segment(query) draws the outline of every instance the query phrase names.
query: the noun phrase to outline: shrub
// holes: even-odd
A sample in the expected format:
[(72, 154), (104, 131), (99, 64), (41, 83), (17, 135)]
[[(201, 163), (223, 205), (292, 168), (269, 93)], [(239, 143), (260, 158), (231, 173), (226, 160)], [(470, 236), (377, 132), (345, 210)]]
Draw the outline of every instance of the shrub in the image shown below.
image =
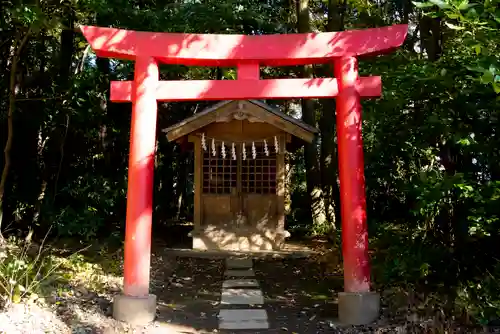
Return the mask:
[(113, 218), (119, 217), (122, 209), (119, 203), (125, 203), (125, 187), (126, 183), (111, 181), (103, 177), (97, 177), (90, 175), (83, 175), (68, 183), (60, 192), (58, 196), (57, 207), (52, 202), (48, 201), (45, 205), (44, 211), (46, 220), (54, 224), (56, 233), (60, 237), (65, 237), (76, 238), (85, 242), (89, 242), (96, 239), (98, 236), (107, 230), (113, 230), (109, 223)]
[(38, 246), (28, 240), (22, 240), (10, 237), (2, 247), (0, 251), (0, 296), (4, 305), (7, 306), (13, 303), (19, 303), (25, 298), (29, 297), (35, 294), (40, 294), (45, 286), (52, 281), (57, 278), (56, 270), (58, 266), (53, 260), (48, 248), (44, 247), (44, 242)]

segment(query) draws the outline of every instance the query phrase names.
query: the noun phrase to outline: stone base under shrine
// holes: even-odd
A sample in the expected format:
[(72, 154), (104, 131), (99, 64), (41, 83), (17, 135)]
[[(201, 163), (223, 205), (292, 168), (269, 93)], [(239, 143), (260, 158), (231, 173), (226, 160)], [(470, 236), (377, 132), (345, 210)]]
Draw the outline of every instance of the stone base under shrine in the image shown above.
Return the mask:
[(229, 230), (221, 229), (216, 227), (212, 227), (201, 230), (192, 231), (190, 235), (193, 241), (192, 246), (194, 250), (215, 250), (238, 251), (266, 251), (281, 250), (284, 246), (286, 238), (290, 235), (288, 231), (281, 232), (273, 231), (264, 231), (253, 228), (241, 228)]

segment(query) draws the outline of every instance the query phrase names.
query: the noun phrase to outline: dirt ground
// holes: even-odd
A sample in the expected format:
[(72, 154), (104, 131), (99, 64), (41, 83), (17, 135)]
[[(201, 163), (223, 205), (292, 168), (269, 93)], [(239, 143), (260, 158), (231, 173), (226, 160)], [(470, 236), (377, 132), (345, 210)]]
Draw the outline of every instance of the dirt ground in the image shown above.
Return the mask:
[[(55, 291), (49, 296), (20, 305), (16, 305), (0, 315), (0, 333), (106, 333), (210, 333), (219, 332), (217, 315), (220, 308), (220, 297), (224, 268), (224, 256), (196, 256), (169, 251), (162, 245), (156, 245), (152, 255), (151, 282), (152, 293), (157, 295), (158, 304), (156, 321), (146, 327), (131, 327), (111, 319), (113, 296), (121, 292), (121, 276), (109, 274), (106, 289), (96, 292), (85, 286), (67, 286), (64, 292)], [(314, 333), (331, 332), (328, 319), (334, 317), (336, 310), (333, 298), (338, 282), (337, 278), (330, 281), (319, 280), (317, 269), (306, 259), (274, 259), (267, 256), (254, 261), (254, 268), (265, 297), (265, 308), (268, 312), (271, 328), (264, 333), (290, 332), (301, 333)]]
[[(263, 331), (240, 331), (236, 333), (281, 333), (285, 332), (294, 333), (331, 333), (333, 329), (331, 320), (336, 316), (336, 307), (333, 299), (336, 284), (338, 288), (338, 276), (328, 280), (319, 280), (319, 274), (306, 259), (273, 259), (267, 258), (254, 260), (254, 268), (256, 276), (264, 293), (265, 301), (263, 308), (267, 310), (271, 329)], [(156, 290), (159, 301), (158, 314), (158, 321), (162, 322), (166, 321), (188, 327), (193, 327), (198, 333), (234, 333), (230, 331), (218, 330), (217, 314), (220, 308), (220, 293), (222, 285), (224, 266), (224, 259), (189, 258), (177, 257), (178, 263), (177, 270), (172, 277), (169, 288)]]
[[(225, 260), (223, 254), (201, 254), (173, 251), (160, 244), (153, 248), (151, 275), (151, 289), (158, 299), (157, 316), (155, 322), (145, 327), (132, 327), (111, 318), (113, 297), (121, 291), (121, 274), (108, 273), (104, 289), (96, 290), (83, 286), (69, 286), (63, 291), (54, 291), (51, 295), (37, 298), (12, 307), (0, 314), (0, 333), (14, 334), (41, 333), (63, 334), (72, 333), (118, 334), (125, 333), (163, 334), (172, 333), (196, 334), (207, 333), (236, 333), (218, 329), (217, 314), (221, 307), (220, 302)], [(267, 312), (270, 329), (259, 331), (238, 331), (237, 334), (262, 334), (285, 333), (315, 334), (321, 333), (431, 333), (428, 328), (433, 324), (423, 321), (413, 322), (404, 312), (395, 317), (396, 311), (388, 308), (382, 298), (382, 315), (376, 323), (369, 326), (351, 327), (340, 327), (335, 321), (337, 314), (336, 293), (342, 289), (343, 283), (341, 274), (325, 275), (323, 268), (310, 258), (291, 256), (273, 257), (255, 255), (253, 267), (264, 296), (264, 308)]]

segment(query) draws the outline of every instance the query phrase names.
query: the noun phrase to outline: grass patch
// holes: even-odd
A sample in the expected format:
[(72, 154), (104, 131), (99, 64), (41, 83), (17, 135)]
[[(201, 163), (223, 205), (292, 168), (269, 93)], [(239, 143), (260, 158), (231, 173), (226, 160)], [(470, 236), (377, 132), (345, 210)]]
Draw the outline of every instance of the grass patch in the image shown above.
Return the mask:
[(46, 244), (44, 238), (40, 244), (31, 241), (31, 236), (25, 239), (12, 237), (6, 240), (0, 247), (0, 307), (7, 307), (12, 304), (37, 300), (51, 296), (71, 296), (75, 294), (75, 287), (80, 291), (103, 292), (110, 289), (117, 290), (121, 288), (121, 282), (122, 262), (118, 251), (111, 253), (105, 246), (84, 256), (89, 246), (69, 254)]

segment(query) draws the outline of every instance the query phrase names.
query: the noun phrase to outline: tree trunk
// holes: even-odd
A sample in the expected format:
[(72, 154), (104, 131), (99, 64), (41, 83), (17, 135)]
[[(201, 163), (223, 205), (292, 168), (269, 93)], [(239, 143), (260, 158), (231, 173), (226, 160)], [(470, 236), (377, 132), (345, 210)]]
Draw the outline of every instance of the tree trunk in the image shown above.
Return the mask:
[(108, 120), (108, 115), (110, 104), (110, 63), (109, 58), (97, 58), (96, 63), (101, 77), (99, 90), (106, 93), (100, 100), (101, 118), (99, 134), (99, 146), (104, 158), (102, 169), (103, 175), (108, 176), (112, 175), (114, 173), (111, 169), (111, 159), (108, 147), (110, 140), (108, 130), (108, 126), (112, 127), (111, 120)]
[[(340, 220), (340, 192), (337, 180), (338, 170), (338, 165), (336, 139), (335, 99), (321, 99), (322, 113), (320, 121), (321, 141), (321, 177), (327, 218), (331, 225), (332, 230), (336, 230), (336, 225)], [(327, 31), (340, 31), (344, 30), (344, 19), (345, 3), (340, 0), (329, 0), (328, 5), (328, 16)], [(333, 64), (328, 64), (323, 67), (326, 76), (333, 76)]]
[(186, 152), (186, 148), (183, 147), (180, 152), (178, 158), (178, 164), (179, 168), (177, 181), (176, 188), (177, 201), (176, 212), (177, 210), (175, 219), (178, 221), (180, 220), (183, 212), (183, 208), (185, 204), (187, 182), (188, 166), (187, 161), (188, 157), (188, 153)]
[(59, 162), (54, 182), (53, 201), (54, 202), (57, 195), (58, 184), (61, 176), (65, 152), (65, 144), (69, 130), (70, 119), (70, 115), (63, 103), (69, 99), (68, 92), (70, 89), (70, 80), (73, 56), (74, 52), (74, 39), (75, 33), (74, 24), (75, 14), (71, 4), (67, 4), (65, 9), (66, 19), (65, 26), (61, 33), (61, 47), (60, 62), (58, 86), (60, 91), (65, 95), (62, 102), (59, 106), (61, 110), (59, 124), (64, 124), (64, 127), (59, 129)]
[(10, 73), (9, 88), (9, 98), (7, 118), (7, 140), (4, 149), (4, 166), (0, 180), (0, 242), (3, 242), (3, 236), (1, 231), (3, 220), (3, 208), (5, 189), (11, 163), (11, 157), (10, 155), (13, 143), (14, 128), (13, 125), (13, 117), (16, 105), (16, 98), (17, 82), (16, 77), (18, 64), (20, 57), (20, 55), (30, 35), (31, 30), (28, 30), (23, 37), (21, 32), (17, 36), (13, 44), (13, 48)]
[(426, 51), (428, 59), (431, 61), (437, 61), (441, 57), (442, 53), (442, 36), (441, 23), (439, 18), (432, 18), (423, 14), (420, 19), (419, 26), (420, 30), (421, 44), (422, 49)]
[[(306, 172), (306, 177), (309, 205), (313, 222), (315, 228), (319, 228), (324, 229), (326, 221), (326, 214), (321, 183), (320, 167), (318, 153), (318, 138), (316, 137), (311, 144), (306, 144), (304, 149)], [(297, 0), (297, 29), (299, 33), (306, 33), (311, 31), (310, 22), (309, 0)], [(315, 104), (313, 99), (302, 99), (302, 120), (309, 125), (316, 126)], [(310, 64), (303, 67), (302, 74), (304, 78), (313, 78), (313, 68)]]
[[(43, 156), (44, 149), (47, 138), (44, 138), (43, 129), (43, 115), (41, 111), (45, 111), (45, 102), (43, 99), (39, 101), (39, 106), (36, 110), (40, 111), (36, 116), (37, 121), (35, 125), (36, 133), (36, 160), (38, 175), (40, 175), (40, 180), (38, 188), (38, 195), (35, 202), (33, 215), (32, 219), (33, 227), (39, 222), (44, 198), (47, 185), (47, 174), (46, 165)], [(46, 45), (46, 33), (43, 29), (40, 34), (40, 41), (38, 45), (37, 55), (40, 60), (40, 64), (38, 76), (38, 81), (37, 85), (38, 95), (42, 97), (47, 83), (46, 68), (46, 64), (47, 58), (44, 53)]]

